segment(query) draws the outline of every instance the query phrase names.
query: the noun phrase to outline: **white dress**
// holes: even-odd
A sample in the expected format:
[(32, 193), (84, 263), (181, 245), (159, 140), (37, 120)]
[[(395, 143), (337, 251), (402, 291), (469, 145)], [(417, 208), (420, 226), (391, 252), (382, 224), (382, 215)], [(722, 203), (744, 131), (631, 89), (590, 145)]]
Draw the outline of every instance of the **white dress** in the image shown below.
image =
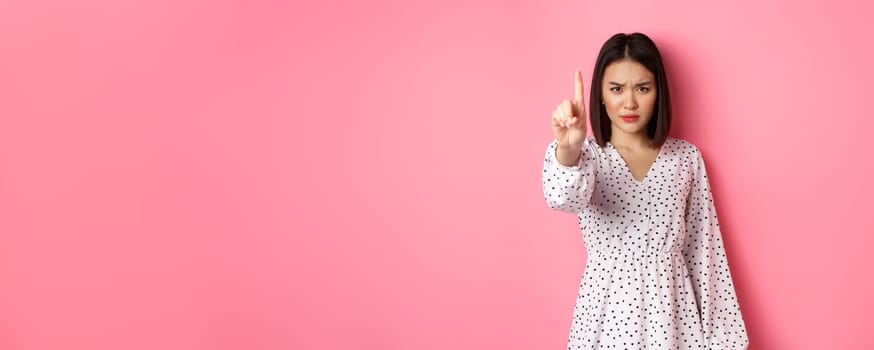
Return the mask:
[(668, 138), (643, 181), (634, 179), (627, 164), (611, 143), (602, 149), (591, 136), (585, 140), (580, 163), (572, 167), (562, 165), (555, 158), (555, 140), (547, 147), (542, 176), (544, 197), (551, 208), (577, 214), (588, 255), (574, 311), (568, 341), (568, 349), (747, 349), (747, 334), (732, 282), (703, 159), (698, 149), (690, 143), (676, 138)]

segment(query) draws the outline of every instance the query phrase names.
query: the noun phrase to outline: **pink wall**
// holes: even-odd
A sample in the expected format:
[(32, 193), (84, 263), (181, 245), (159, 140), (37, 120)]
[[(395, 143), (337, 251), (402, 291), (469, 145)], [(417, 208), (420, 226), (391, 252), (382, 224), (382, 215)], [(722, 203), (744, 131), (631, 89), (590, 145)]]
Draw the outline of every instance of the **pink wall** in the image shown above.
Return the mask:
[(873, 79), (870, 8), (861, 1), (772, 3), (747, 0), (725, 4), (697, 1), (554, 2), (470, 0), (420, 2), (384, 1), (323, 1), (290, 5), (282, 1), (67, 1), (38, 0), (0, 2), (0, 349), (563, 349), (586, 253), (574, 217), (547, 209), (540, 189), (541, 156), (551, 136), (547, 118), (556, 103), (572, 94), (572, 70), (580, 67), (588, 80), (599, 45), (614, 32), (644, 31), (660, 44), (670, 72), (677, 113), (675, 135), (696, 143), (706, 156), (731, 264), (753, 349), (869, 349), (874, 347), (874, 287), (870, 185), (874, 123), (869, 115)]

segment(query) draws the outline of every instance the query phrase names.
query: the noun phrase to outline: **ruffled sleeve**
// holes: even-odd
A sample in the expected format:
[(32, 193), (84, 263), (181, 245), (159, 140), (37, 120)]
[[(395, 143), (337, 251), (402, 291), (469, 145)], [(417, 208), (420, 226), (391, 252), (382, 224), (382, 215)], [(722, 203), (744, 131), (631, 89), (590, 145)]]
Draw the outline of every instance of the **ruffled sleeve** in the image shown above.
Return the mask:
[(595, 185), (595, 170), (597, 166), (597, 158), (595, 154), (594, 140), (590, 136), (584, 142), (579, 163), (573, 166), (566, 166), (558, 162), (555, 154), (558, 141), (553, 140), (547, 148), (543, 166), (542, 181), (543, 191), (547, 205), (553, 209), (573, 213), (579, 213), (590, 200)]
[(748, 339), (745, 326), (736, 296), (729, 268), (704, 162), (700, 152), (696, 148), (691, 157), (692, 179), (687, 201), (685, 214), (686, 234), (683, 250), (683, 254), (690, 276), (700, 314), (704, 334), (709, 349), (747, 349)]

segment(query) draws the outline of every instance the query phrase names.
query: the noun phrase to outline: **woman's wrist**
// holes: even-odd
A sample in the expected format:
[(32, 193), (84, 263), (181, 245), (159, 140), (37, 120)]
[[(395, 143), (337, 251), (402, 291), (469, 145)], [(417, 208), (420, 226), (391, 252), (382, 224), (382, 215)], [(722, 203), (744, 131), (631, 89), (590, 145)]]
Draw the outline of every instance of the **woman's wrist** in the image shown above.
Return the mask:
[(556, 146), (556, 152), (555, 156), (559, 163), (565, 166), (569, 167), (578, 165), (580, 160), (582, 148), (581, 147), (565, 146)]

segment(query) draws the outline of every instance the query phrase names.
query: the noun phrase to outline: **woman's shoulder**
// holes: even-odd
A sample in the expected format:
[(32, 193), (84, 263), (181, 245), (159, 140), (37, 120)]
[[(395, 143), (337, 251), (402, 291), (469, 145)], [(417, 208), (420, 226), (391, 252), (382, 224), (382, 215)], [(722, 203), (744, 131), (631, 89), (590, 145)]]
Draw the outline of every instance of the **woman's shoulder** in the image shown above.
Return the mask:
[(663, 147), (667, 146), (670, 150), (672, 154), (673, 153), (681, 155), (685, 157), (689, 157), (696, 158), (700, 156), (700, 152), (697, 146), (691, 142), (684, 139), (669, 136), (664, 143)]
[(686, 162), (696, 162), (701, 158), (701, 152), (695, 144), (684, 139), (673, 137), (669, 137), (665, 140), (665, 144), (661, 147), (668, 147), (665, 153), (669, 153)]
[(584, 146), (590, 148), (592, 151), (603, 152), (603, 147), (600, 146), (597, 141), (596, 137), (593, 135), (589, 135), (585, 138), (584, 142)]

